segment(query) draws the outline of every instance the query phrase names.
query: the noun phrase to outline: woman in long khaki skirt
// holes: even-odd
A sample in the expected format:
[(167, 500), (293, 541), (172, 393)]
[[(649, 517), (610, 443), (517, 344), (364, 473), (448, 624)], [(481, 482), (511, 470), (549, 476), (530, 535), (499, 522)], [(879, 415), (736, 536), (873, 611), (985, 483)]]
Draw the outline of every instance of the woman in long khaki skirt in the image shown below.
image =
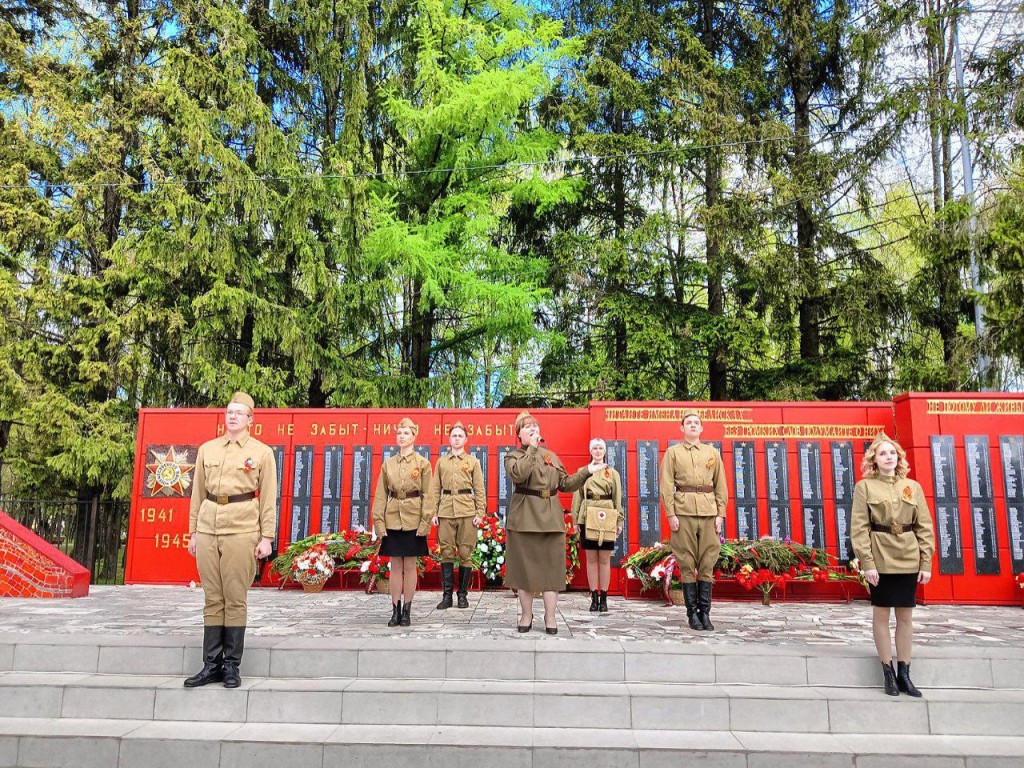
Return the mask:
[(543, 593), (545, 630), (549, 634), (557, 634), (556, 619), (557, 594), (565, 588), (565, 532), (564, 513), (558, 497), (558, 491), (572, 492), (580, 488), (591, 475), (604, 469), (606, 465), (595, 461), (569, 476), (558, 456), (541, 445), (543, 441), (537, 420), (525, 410), (517, 417), (514, 428), (520, 443), (519, 449), (509, 452), (504, 459), (505, 469), (514, 486), (506, 522), (507, 539), (505, 585), (518, 590), (521, 612), (517, 628), (519, 632), (531, 631), (533, 616), (532, 600), (536, 593)]

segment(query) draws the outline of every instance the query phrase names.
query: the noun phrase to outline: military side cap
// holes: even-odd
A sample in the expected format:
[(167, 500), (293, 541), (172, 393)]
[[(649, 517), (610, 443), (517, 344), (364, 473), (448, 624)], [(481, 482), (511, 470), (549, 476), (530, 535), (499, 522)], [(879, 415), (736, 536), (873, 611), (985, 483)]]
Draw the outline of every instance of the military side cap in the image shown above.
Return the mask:
[(698, 410), (694, 408), (688, 408), (683, 411), (681, 418), (681, 422), (690, 416), (696, 416), (702, 421), (702, 419)]
[(253, 398), (248, 394), (239, 390), (232, 397), (228, 404), (237, 403), (246, 405), (250, 410), (254, 410), (255, 406)]
[(405, 417), (395, 426), (398, 428), (408, 428), (412, 431), (414, 435), (418, 435), (419, 427), (416, 423), (409, 418)]
[(517, 436), (523, 427), (529, 424), (537, 423), (536, 419), (532, 415), (529, 411), (523, 410), (525, 411), (520, 412), (516, 418), (514, 425), (514, 430)]

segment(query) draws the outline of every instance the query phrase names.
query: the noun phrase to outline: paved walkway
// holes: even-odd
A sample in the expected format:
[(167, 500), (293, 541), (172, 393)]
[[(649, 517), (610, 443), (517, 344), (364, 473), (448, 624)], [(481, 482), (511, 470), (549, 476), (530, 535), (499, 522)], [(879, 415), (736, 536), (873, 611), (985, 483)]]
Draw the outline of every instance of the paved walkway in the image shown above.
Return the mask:
[[(589, 593), (566, 593), (560, 597), (558, 624), (561, 633), (551, 640), (592, 638), (715, 645), (754, 641), (768, 645), (871, 645), (869, 605), (861, 600), (848, 604), (777, 603), (767, 607), (754, 602), (715, 602), (712, 616), (718, 631), (698, 634), (686, 628), (684, 610), (657, 601), (610, 598), (607, 614), (589, 614)], [(440, 594), (434, 591), (420, 593), (413, 605), (413, 627), (402, 631), (386, 627), (391, 608), (387, 596), (346, 590), (309, 595), (300, 591), (257, 588), (249, 592), (249, 633), (269, 637), (391, 637), (405, 635), (438, 639), (516, 638), (517, 601), (506, 591), (470, 592), (470, 609), (434, 610)], [(200, 627), (203, 596), (201, 588), (144, 586), (93, 586), (89, 597), (71, 600), (0, 598), (0, 633), (197, 635)], [(1024, 611), (1019, 607), (921, 606), (915, 611), (916, 644), (938, 647), (964, 643), (976, 647), (1018, 648), (1024, 639)], [(535, 627), (542, 622), (542, 603), (535, 600)], [(518, 637), (537, 637), (536, 632)]]

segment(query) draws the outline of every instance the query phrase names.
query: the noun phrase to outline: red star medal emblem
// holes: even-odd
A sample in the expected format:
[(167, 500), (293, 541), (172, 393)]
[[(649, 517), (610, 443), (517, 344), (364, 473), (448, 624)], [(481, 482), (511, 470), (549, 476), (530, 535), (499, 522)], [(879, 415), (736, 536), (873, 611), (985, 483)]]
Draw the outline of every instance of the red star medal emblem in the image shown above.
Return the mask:
[(173, 446), (167, 446), (165, 451), (160, 450), (163, 446), (149, 449), (151, 460), (146, 465), (147, 473), (145, 483), (150, 496), (185, 496), (193, 481), (194, 461), (190, 462), (189, 449), (177, 449)]

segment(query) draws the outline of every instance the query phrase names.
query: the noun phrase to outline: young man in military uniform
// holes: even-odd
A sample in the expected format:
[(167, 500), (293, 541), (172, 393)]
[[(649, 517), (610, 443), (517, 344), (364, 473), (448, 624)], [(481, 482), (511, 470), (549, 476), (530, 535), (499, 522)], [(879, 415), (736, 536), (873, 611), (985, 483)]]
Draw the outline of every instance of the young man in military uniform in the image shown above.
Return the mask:
[(461, 422), (454, 422), (449, 431), (450, 452), (438, 459), (432, 479), (429, 497), (429, 506), (433, 516), (433, 524), (438, 526), (438, 539), (441, 555), (441, 575), (443, 596), (436, 609), (443, 610), (453, 606), (452, 596), (454, 587), (454, 563), (457, 555), (459, 560), (458, 608), (469, 608), (468, 587), (474, 566), (473, 555), (477, 542), (477, 527), (486, 513), (486, 497), (482, 467), (479, 461), (465, 450), (467, 439), (466, 429)]
[(225, 434), (205, 443), (198, 450), (190, 509), (188, 553), (196, 558), (205, 598), (204, 619), (204, 668), (184, 682), (185, 687), (196, 687), (220, 680), (228, 689), (240, 686), (239, 668), (242, 657), (247, 616), (247, 592), (253, 581), (258, 559), (269, 557), (277, 524), (277, 475), (273, 451), (249, 434), (255, 401), (247, 394), (239, 391), (231, 399), (225, 413)]
[(724, 528), (727, 494), (724, 468), (721, 456), (715, 448), (700, 442), (703, 426), (698, 410), (688, 409), (683, 414), (681, 425), (684, 440), (666, 450), (660, 469), (660, 496), (665, 509), (671, 534), (670, 545), (678, 563), (689, 625), (693, 630), (714, 630), (709, 618), (711, 604), (714, 569), (720, 553), (720, 536)]

